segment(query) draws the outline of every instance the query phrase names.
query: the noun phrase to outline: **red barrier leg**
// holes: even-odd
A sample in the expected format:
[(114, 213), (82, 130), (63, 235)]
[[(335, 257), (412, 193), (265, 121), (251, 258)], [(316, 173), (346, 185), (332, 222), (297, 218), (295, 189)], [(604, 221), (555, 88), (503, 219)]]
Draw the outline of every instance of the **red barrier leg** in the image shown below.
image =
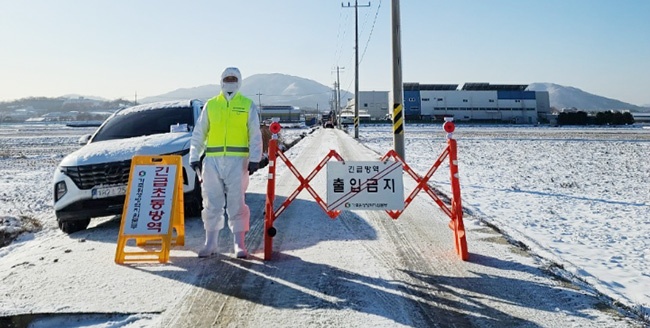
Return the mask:
[(272, 255), (273, 247), (273, 236), (269, 236), (269, 231), (275, 232), (275, 228), (273, 228), (273, 221), (272, 216), (274, 211), (267, 206), (266, 211), (264, 229), (264, 260), (270, 260)]
[(265, 207), (264, 238), (264, 260), (270, 260), (273, 252), (273, 238), (276, 234), (276, 230), (273, 225), (275, 218), (274, 204), (275, 194), (275, 176), (277, 164), (277, 153), (278, 149), (277, 140), (277, 134), (280, 130), (280, 125), (276, 121), (270, 125), (270, 130), (273, 134), (273, 138), (269, 141), (268, 150), (269, 162), (268, 169), (266, 202)]
[(452, 202), (452, 213), (451, 217), (454, 236), (455, 249), (460, 258), (465, 261), (469, 259), (469, 255), (467, 246), (466, 235), (462, 217), (463, 215), (460, 189), (458, 169), (457, 150), (456, 139), (448, 139), (450, 164), (451, 182), (452, 193), (453, 197)]

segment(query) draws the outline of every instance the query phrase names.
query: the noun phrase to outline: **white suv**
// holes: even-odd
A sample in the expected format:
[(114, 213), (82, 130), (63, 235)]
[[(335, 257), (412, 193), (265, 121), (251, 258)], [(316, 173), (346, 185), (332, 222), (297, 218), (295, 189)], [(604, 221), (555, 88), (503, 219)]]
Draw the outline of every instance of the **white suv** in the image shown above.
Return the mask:
[(160, 155), (177, 154), (182, 156), (183, 164), (183, 185), (186, 215), (191, 216), (199, 215), (201, 208), (201, 199), (200, 184), (189, 164), (189, 152), (191, 133), (204, 104), (201, 100), (193, 100), (160, 102), (135, 106), (117, 111), (103, 123), (93, 135), (83, 136), (79, 142), (85, 146), (63, 158), (54, 174), (54, 206), (59, 228), (66, 233), (71, 233), (86, 229), (91, 218), (121, 214), (123, 208), (131, 161), (133, 155)]

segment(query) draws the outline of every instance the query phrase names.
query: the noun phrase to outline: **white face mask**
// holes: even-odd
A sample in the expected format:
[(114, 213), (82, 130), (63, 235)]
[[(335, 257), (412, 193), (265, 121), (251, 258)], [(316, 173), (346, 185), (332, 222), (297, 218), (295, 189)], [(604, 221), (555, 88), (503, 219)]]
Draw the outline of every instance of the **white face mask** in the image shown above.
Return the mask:
[(233, 82), (227, 83), (228, 82), (223, 82), (222, 85), (222, 91), (225, 93), (232, 93), (230, 94), (237, 92), (238, 87), (238, 83), (237, 82)]

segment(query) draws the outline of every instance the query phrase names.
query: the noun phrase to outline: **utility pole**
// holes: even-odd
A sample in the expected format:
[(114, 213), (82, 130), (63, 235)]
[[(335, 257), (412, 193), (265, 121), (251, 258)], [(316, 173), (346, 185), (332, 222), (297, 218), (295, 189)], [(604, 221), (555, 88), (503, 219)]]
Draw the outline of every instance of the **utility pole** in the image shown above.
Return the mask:
[[(336, 89), (335, 88), (336, 96), (336, 104), (337, 122), (339, 122), (340, 124), (341, 118), (341, 107), (340, 102), (341, 104), (340, 85), (340, 75), (339, 73), (341, 69), (345, 69), (346, 68), (342, 67), (337, 66), (337, 82), (335, 83)], [(339, 123), (338, 127), (341, 128)]]
[(399, 0), (392, 0), (392, 38), (393, 66), (393, 112), (392, 116), (393, 122), (394, 144), (394, 149), (399, 156), (405, 161), (404, 134), (403, 99), (403, 86), (402, 77), (401, 54), (401, 34)]
[(137, 105), (138, 104), (137, 99), (137, 91), (135, 91), (135, 99), (134, 104)]
[[(358, 139), (359, 135), (359, 73), (359, 63), (358, 30), (358, 7), (370, 7), (370, 2), (366, 5), (359, 5), (357, 0), (355, 0), (354, 6), (355, 10), (355, 115), (354, 119), (355, 133), (355, 139)], [(346, 7), (342, 2), (342, 7), (350, 8), (351, 6), (349, 1)]]
[(264, 95), (259, 92), (255, 95), (258, 95), (258, 104), (260, 108), (260, 112), (262, 107), (261, 100), (261, 95)]
[(334, 102), (333, 100), (332, 107), (333, 107), (330, 112), (330, 119), (333, 123), (338, 122), (338, 110), (339, 106), (336, 104), (340, 101), (337, 95), (337, 90), (338, 86), (336, 80), (333, 85), (334, 87), (333, 92), (333, 96)]
[(259, 105), (258, 112), (258, 116), (260, 124), (262, 124), (263, 123), (262, 118), (262, 112), (261, 95), (263, 95), (259, 90), (258, 93), (255, 95), (258, 95), (258, 107)]

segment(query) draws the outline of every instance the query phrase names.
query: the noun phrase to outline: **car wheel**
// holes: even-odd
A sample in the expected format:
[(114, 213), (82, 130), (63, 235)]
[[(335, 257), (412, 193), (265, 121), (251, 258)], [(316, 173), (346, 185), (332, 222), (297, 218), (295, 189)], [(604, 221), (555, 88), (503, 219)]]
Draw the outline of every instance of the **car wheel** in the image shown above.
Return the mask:
[(61, 230), (66, 233), (69, 234), (80, 231), (85, 230), (88, 226), (90, 222), (90, 218), (85, 219), (75, 220), (58, 221), (58, 225)]

